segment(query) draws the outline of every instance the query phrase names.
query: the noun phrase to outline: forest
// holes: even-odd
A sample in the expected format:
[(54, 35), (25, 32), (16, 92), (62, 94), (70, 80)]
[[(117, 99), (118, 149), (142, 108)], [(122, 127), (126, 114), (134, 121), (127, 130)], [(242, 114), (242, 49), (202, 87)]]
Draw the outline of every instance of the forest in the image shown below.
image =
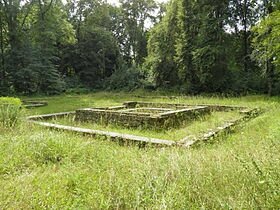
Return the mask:
[(253, 93), (276, 95), (280, 93), (280, 3), (276, 0), (172, 0), (166, 3), (158, 3), (153, 0), (121, 0), (119, 5), (114, 5), (102, 0), (66, 0), (0, 0), (0, 95), (9, 95), (18, 94), (22, 95), (45, 94), (50, 95), (74, 91), (107, 90), (134, 90), (140, 88), (151, 90), (171, 90), (186, 94), (217, 93), (223, 93), (236, 95), (240, 94)]

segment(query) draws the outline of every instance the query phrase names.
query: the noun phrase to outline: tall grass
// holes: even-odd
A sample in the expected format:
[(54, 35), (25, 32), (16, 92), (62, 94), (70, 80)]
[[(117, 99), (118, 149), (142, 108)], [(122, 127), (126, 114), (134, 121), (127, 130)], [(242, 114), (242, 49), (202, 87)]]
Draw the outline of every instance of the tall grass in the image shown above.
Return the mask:
[[(181, 98), (179, 102), (198, 103), (217, 103), (256, 106), (260, 106), (266, 109), (265, 113), (247, 123), (235, 133), (228, 136), (224, 136), (215, 142), (211, 142), (188, 150), (180, 148), (140, 148), (133, 146), (123, 146), (105, 139), (87, 137), (68, 133), (45, 129), (29, 124), (22, 124), (15, 129), (0, 133), (0, 209), (280, 209), (280, 139), (280, 98), (267, 99), (261, 96), (250, 97), (221, 99), (199, 97)], [(125, 94), (114, 95), (109, 93), (103, 94), (98, 93), (90, 95), (79, 96), (70, 100), (66, 97), (56, 98), (46, 98), (51, 106), (32, 110), (30, 114), (63, 111), (63, 107), (72, 110), (79, 107), (83, 100), (89, 102), (86, 106), (93, 104), (97, 106), (116, 104), (133, 96)], [(157, 101), (175, 102), (167, 99), (152, 99)]]
[(16, 98), (8, 97), (0, 97), (0, 125), (3, 127), (12, 127), (17, 123), (20, 116), (21, 107), (21, 103), (20, 99)]

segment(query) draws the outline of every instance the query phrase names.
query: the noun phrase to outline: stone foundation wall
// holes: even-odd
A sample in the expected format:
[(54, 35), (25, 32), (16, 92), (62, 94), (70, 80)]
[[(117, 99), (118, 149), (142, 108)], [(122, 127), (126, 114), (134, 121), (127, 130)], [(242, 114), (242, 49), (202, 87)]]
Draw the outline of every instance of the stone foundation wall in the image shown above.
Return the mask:
[[(107, 108), (83, 109), (78, 110), (75, 112), (67, 112), (30, 116), (27, 119), (28, 122), (37, 124), (49, 128), (79, 133), (86, 135), (96, 136), (95, 135), (105, 136), (109, 139), (115, 141), (135, 142), (140, 145), (178, 146), (187, 148), (189, 147), (211, 139), (233, 130), (241, 123), (249, 120), (257, 116), (261, 113), (261, 110), (242, 107), (212, 105), (208, 106), (202, 105), (204, 106), (199, 106), (194, 109), (189, 107), (181, 110), (167, 111), (158, 115), (157, 117), (151, 117), (149, 113), (124, 113), (123, 109), (127, 109), (129, 106), (122, 106)], [(182, 120), (190, 119), (194, 119), (198, 116), (209, 113), (214, 110), (219, 110), (223, 111), (230, 110), (240, 110), (240, 113), (244, 116), (230, 122), (225, 122), (216, 128), (201, 134), (201, 136), (195, 137), (191, 136), (187, 136), (177, 142), (170, 140), (158, 139), (132, 135), (105, 131), (88, 129), (70, 126), (42, 122), (42, 120), (54, 119), (63, 117), (76, 115), (76, 119), (81, 121), (102, 122), (111, 123), (113, 122), (127, 126), (137, 126), (142, 125), (150, 127), (153, 126), (157, 126), (160, 128), (171, 126), (178, 123), (182, 123)]]
[(128, 114), (113, 112), (101, 110), (87, 109), (79, 109), (81, 110), (76, 110), (75, 120), (83, 122), (91, 122), (105, 124), (115, 124), (127, 127), (142, 127), (140, 126), (147, 127), (145, 126), (160, 124), (160, 119), (155, 118), (148, 116), (150, 115), (136, 114)]
[[(106, 109), (105, 110), (95, 109), (82, 109), (76, 110), (76, 120), (84, 122), (91, 122), (105, 124), (116, 124), (121, 126), (130, 127), (156, 128), (164, 128), (177, 127), (182, 124), (182, 122), (187, 120), (190, 121), (195, 119), (199, 116), (210, 113), (210, 109), (207, 107), (198, 107), (194, 108), (189, 108), (178, 110), (170, 111), (166, 111), (162, 113), (156, 114), (154, 115), (150, 113), (143, 113), (120, 111), (114, 111)], [(128, 104), (127, 108), (130, 107)]]
[(39, 107), (46, 106), (48, 105), (48, 102), (44, 101), (35, 101), (23, 100), (23, 107), (27, 108), (27, 109)]
[(159, 103), (149, 102), (145, 102), (127, 101), (129, 102), (124, 102), (123, 105), (128, 108), (146, 107), (165, 108), (181, 109), (188, 108), (203, 106), (205, 106), (209, 107), (211, 111), (227, 111), (238, 110), (247, 109), (247, 107), (233, 106), (227, 105), (209, 104), (190, 105), (186, 104), (176, 103)]

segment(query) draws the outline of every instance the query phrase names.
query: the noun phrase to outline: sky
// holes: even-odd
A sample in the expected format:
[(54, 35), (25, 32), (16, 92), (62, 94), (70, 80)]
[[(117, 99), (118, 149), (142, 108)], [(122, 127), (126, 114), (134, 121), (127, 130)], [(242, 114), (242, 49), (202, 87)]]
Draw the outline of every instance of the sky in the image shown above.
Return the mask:
[[(119, 0), (107, 0), (109, 4), (110, 3), (116, 5), (120, 4), (119, 3)], [(157, 2), (161, 2), (159, 3), (163, 2), (167, 2), (169, 0), (154, 0)]]

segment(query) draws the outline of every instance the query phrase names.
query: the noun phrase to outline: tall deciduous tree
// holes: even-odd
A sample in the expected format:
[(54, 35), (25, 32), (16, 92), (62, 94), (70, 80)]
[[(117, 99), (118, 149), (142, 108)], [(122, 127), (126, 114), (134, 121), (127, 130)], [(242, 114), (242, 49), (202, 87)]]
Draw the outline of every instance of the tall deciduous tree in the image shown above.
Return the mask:
[(195, 47), (197, 39), (196, 38), (199, 32), (199, 28), (200, 22), (199, 18), (196, 16), (198, 8), (194, 1), (190, 0), (181, 0), (177, 3), (179, 4), (178, 15), (178, 26), (179, 30), (177, 39), (176, 40), (176, 53), (175, 60), (178, 64), (178, 75), (180, 79), (187, 87), (188, 90), (193, 91), (197, 88), (198, 82), (198, 76), (194, 69), (193, 58), (193, 51)]
[(0, 81), (1, 81), (0, 85), (0, 89), (4, 92), (5, 86), (7, 86), (6, 81), (6, 68), (5, 53), (5, 49), (7, 45), (6, 40), (6, 23), (4, 19), (4, 10), (2, 2), (0, 4), (0, 54), (1, 58), (0, 59)]
[(253, 42), (255, 48), (254, 55), (255, 59), (262, 65), (264, 70), (264, 74), (267, 79), (268, 85), (268, 94), (271, 95), (273, 90), (273, 86), (275, 82), (276, 77), (275, 70), (280, 71), (280, 10), (273, 12), (269, 9), (270, 10), (268, 16), (263, 20), (254, 28), (255, 36)]
[(147, 55), (147, 40), (146, 27), (145, 29), (146, 24), (152, 24), (155, 17), (154, 16), (155, 9), (157, 8), (154, 0), (121, 0), (121, 5), (122, 11), (124, 18), (125, 31), (127, 36), (126, 40), (125, 49), (125, 54), (131, 56), (133, 62), (138, 65), (143, 63), (144, 59)]
[(258, 9), (259, 9), (257, 0), (232, 0), (231, 2), (231, 6), (232, 18), (234, 18), (234, 20), (233, 24), (236, 31), (237, 32), (242, 31), (242, 36), (244, 48), (243, 47), (244, 65), (244, 71), (247, 72), (248, 70), (248, 66), (249, 50), (248, 52), (249, 44), (249, 31), (251, 26), (255, 24), (258, 19), (259, 14)]
[(112, 75), (113, 72), (118, 68), (119, 62), (119, 49), (117, 43), (114, 39), (113, 35), (109, 32), (101, 28), (96, 28), (93, 26), (86, 26), (81, 28), (81, 32), (79, 41), (74, 52), (72, 56), (72, 65), (82, 82), (89, 87), (96, 87), (100, 86), (102, 82), (106, 78)]
[(150, 32), (148, 43), (148, 56), (146, 59), (145, 65), (149, 72), (151, 76), (150, 76), (155, 82), (157, 86), (171, 86), (178, 85), (178, 75), (176, 62), (174, 60), (176, 53), (175, 47), (176, 43), (176, 38), (178, 35), (178, 15), (177, 17), (178, 9), (178, 5), (176, 1), (171, 1), (167, 8), (167, 14), (163, 17), (162, 21), (153, 28)]
[(227, 19), (226, 13), (228, 4), (228, 0), (206, 0), (196, 5), (198, 7), (199, 17), (199, 28), (197, 36), (197, 42), (195, 48), (192, 53), (193, 53), (193, 63), (200, 82), (201, 87), (200, 87), (202, 91), (220, 91), (225, 88), (225, 84), (227, 81), (227, 75), (228, 71), (226, 51), (226, 34), (224, 28), (225, 24), (225, 20)]

